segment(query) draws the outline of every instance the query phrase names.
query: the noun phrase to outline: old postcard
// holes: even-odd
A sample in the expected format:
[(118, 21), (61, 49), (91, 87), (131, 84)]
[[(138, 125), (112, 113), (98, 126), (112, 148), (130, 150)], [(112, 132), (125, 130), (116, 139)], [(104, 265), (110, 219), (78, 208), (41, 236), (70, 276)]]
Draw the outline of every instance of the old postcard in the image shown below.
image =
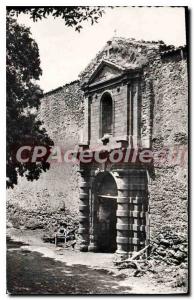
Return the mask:
[(188, 293), (188, 112), (188, 9), (184, 7), (125, 7), (77, 6), (33, 7), (7, 6), (6, 34), (7, 46), (7, 293), (13, 295), (69, 295), (184, 294)]

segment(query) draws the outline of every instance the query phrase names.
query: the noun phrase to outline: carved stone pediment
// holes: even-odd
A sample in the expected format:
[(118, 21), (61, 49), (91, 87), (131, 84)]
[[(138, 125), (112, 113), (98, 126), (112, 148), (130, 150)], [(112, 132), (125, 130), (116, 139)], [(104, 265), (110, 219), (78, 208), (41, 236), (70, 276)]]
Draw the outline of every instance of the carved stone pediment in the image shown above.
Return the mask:
[(123, 68), (119, 66), (108, 61), (102, 61), (97, 68), (93, 73), (90, 78), (88, 82), (90, 84), (102, 82), (113, 78), (123, 74), (124, 70)]

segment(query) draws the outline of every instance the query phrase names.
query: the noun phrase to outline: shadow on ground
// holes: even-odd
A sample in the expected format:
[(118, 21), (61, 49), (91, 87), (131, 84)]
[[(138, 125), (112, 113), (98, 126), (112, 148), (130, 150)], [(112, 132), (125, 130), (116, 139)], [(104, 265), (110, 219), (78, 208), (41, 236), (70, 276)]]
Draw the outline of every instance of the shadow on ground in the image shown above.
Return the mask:
[(105, 270), (97, 270), (81, 265), (77, 265), (67, 266), (66, 263), (60, 262), (50, 258), (43, 257), (40, 253), (24, 250), (20, 248), (23, 243), (16, 243), (8, 239), (7, 266), (7, 290), (9, 294), (15, 295), (19, 295), (23, 294), (28, 295), (37, 294), (41, 295), (48, 294), (120, 294), (130, 294), (131, 288), (129, 287), (121, 286), (122, 279), (118, 276), (114, 276)]

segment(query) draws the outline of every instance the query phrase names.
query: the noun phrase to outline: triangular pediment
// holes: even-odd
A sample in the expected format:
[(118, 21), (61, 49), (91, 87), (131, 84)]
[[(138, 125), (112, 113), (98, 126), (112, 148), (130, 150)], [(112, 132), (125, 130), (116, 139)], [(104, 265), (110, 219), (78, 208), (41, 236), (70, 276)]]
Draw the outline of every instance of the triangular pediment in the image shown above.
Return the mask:
[(89, 79), (88, 83), (90, 84), (95, 83), (102, 82), (113, 78), (118, 76), (122, 74), (124, 70), (123, 68), (115, 64), (108, 61), (102, 61), (93, 73)]

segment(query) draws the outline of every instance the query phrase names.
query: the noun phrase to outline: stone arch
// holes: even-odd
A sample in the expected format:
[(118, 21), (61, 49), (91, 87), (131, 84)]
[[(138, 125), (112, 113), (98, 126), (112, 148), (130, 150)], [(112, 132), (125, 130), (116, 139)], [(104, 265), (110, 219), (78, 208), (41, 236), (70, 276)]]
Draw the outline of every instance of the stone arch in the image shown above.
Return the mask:
[[(132, 168), (128, 168), (126, 169), (118, 169), (110, 171), (100, 171), (94, 174), (95, 173), (82, 172), (82, 181), (80, 185), (80, 227), (79, 232), (81, 235), (81, 251), (115, 252), (122, 256), (132, 255), (132, 253), (138, 251), (149, 244), (149, 235), (148, 186), (146, 169)], [(105, 210), (105, 215), (111, 211), (115, 212), (112, 216), (114, 220), (114, 227), (112, 227), (114, 232), (112, 246), (114, 247), (106, 247), (102, 246), (104, 242), (100, 238), (102, 234), (99, 229), (99, 207), (102, 204), (101, 211)], [(107, 214), (107, 219), (110, 217)]]
[(118, 195), (117, 194), (117, 183), (116, 178), (112, 172), (106, 171), (101, 171), (97, 173), (93, 181), (92, 188), (92, 192), (98, 192), (99, 185), (102, 184), (103, 180), (105, 180), (109, 178), (110, 182), (111, 184), (112, 182), (114, 186), (114, 190), (111, 195), (114, 196)]
[(110, 172), (104, 171), (106, 172), (99, 172), (96, 176), (93, 182), (92, 187), (92, 200), (91, 204), (92, 216), (92, 235), (90, 238), (92, 245), (89, 246), (89, 250), (94, 251), (94, 250), (102, 252), (115, 252), (117, 248), (116, 238), (117, 234), (116, 226), (117, 216), (116, 218), (117, 204), (117, 194), (118, 196), (117, 185), (114, 176)]

